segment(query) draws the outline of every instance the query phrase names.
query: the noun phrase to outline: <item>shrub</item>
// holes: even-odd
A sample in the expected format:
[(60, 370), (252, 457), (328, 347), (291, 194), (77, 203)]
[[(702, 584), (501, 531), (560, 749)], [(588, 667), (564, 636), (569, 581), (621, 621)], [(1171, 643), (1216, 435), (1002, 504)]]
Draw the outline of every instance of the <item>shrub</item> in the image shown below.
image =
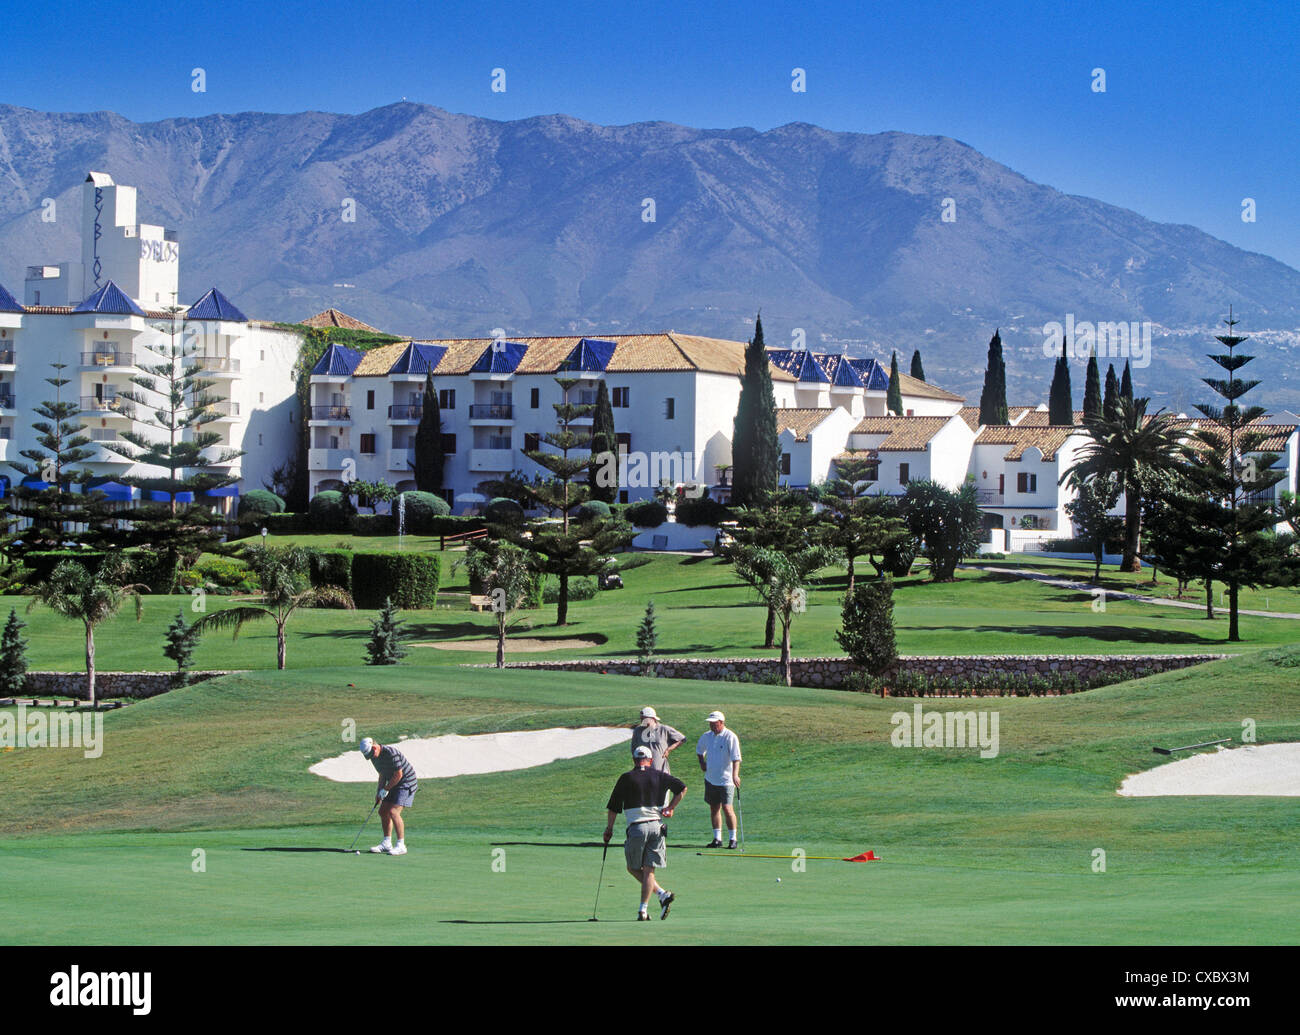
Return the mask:
[(23, 556), (22, 560), (30, 571), (30, 576), (25, 580), (29, 585), (47, 581), (56, 566), (66, 560), (74, 560), (81, 564), (92, 574), (97, 573), (107, 554), (101, 551), (83, 550), (51, 550), (49, 551), (30, 551)]
[(236, 515), (241, 519), (257, 515), (264, 515), (281, 513), (285, 511), (285, 503), (283, 499), (274, 493), (263, 489), (255, 489), (240, 497)]
[(628, 505), (626, 512), (626, 517), (635, 527), (646, 528), (656, 527), (667, 521), (668, 516), (667, 508), (664, 504), (654, 500), (648, 500)]
[(484, 511), (484, 520), (494, 524), (517, 525), (522, 524), (524, 517), (524, 511), (520, 504), (514, 500), (498, 496), (490, 501)]
[(890, 669), (897, 660), (892, 594), (893, 590), (892, 580), (886, 579), (878, 583), (861, 582), (856, 585), (853, 594), (845, 600), (842, 610), (842, 629), (836, 632), (836, 639), (856, 664), (865, 669), (878, 672)]
[(312, 531), (310, 515), (298, 513), (276, 513), (265, 515), (262, 521), (262, 526), (268, 529), (269, 534), (281, 536), (285, 535), (304, 534)]
[(141, 583), (147, 586), (151, 593), (166, 594), (171, 593), (175, 587), (179, 576), (178, 563), (174, 557), (148, 549), (138, 549), (127, 554), (130, 566), (129, 581)]
[(371, 636), (367, 646), (367, 665), (389, 665), (396, 664), (409, 653), (401, 644), (405, 634), (402, 628), (403, 623), (397, 619), (397, 609), (390, 599), (386, 599), (378, 619), (372, 622)]
[(26, 625), (16, 614), (16, 610), (11, 608), (11, 612), (5, 625), (0, 643), (0, 692), (11, 697), (23, 692), (28, 668), (26, 655), (27, 641), (20, 632)]
[(353, 574), (354, 554), (349, 550), (311, 550), (309, 554), (309, 575), (312, 587), (333, 585), (351, 593), (353, 588)]
[(440, 558), (435, 554), (403, 552), (355, 552), (352, 561), (352, 594), (358, 608), (381, 609), (390, 596), (394, 605), (403, 609), (426, 609), (435, 607), (440, 578)]
[(707, 496), (696, 498), (686, 496), (677, 501), (675, 509), (675, 519), (677, 523), (690, 527), (705, 526), (716, 526), (722, 522), (732, 520), (734, 516), (728, 507)]
[(590, 500), (582, 505), (577, 512), (577, 518), (581, 521), (587, 521), (595, 519), (607, 519), (611, 517), (611, 511), (608, 504), (600, 500)]
[(254, 572), (244, 564), (233, 558), (205, 555), (194, 566), (183, 581), (187, 588), (215, 586), (220, 589), (245, 593), (259, 592), (260, 586)]
[(349, 523), (351, 531), (357, 536), (370, 536), (391, 535), (396, 533), (396, 519), (393, 515), (385, 514), (357, 514), (352, 516)]
[[(433, 531), (435, 519), (450, 515), (450, 507), (446, 500), (429, 492), (409, 491), (402, 494), (405, 507), (405, 532), (420, 535), (440, 534)], [(392, 505), (395, 516), (397, 512), (398, 504), (395, 499)]]
[[(568, 600), (573, 601), (582, 601), (594, 599), (597, 592), (597, 583), (595, 577), (581, 576), (574, 576), (569, 578), (568, 585)], [(552, 577), (547, 577), (543, 592), (543, 603), (548, 604), (558, 603), (559, 598), (559, 587), (558, 580)]]
[(341, 492), (334, 490), (327, 490), (317, 494), (310, 502), (309, 508), (311, 529), (316, 532), (325, 532), (348, 531), (349, 521), (354, 512), (350, 499)]

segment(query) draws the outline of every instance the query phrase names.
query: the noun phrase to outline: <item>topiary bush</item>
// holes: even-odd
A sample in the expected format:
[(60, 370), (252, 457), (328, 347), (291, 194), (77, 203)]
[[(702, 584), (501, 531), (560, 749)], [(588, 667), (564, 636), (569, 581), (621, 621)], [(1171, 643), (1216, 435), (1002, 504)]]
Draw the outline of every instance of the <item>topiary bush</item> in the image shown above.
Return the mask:
[(692, 498), (688, 496), (678, 500), (675, 509), (675, 519), (677, 523), (690, 527), (705, 526), (716, 526), (722, 522), (733, 520), (734, 515), (725, 505), (707, 496)]
[(350, 499), (338, 490), (326, 490), (319, 493), (310, 501), (309, 509), (311, 528), (313, 532), (345, 532), (349, 530), (349, 520), (355, 512)]
[(625, 513), (627, 520), (637, 527), (644, 528), (656, 527), (666, 522), (668, 518), (668, 511), (664, 504), (654, 500), (648, 500), (628, 505)]
[(217, 592), (257, 593), (260, 589), (257, 577), (247, 565), (233, 558), (205, 555), (183, 576), (182, 583), (188, 588), (214, 588)]
[[(436, 519), (450, 515), (450, 506), (443, 498), (428, 492), (410, 491), (402, 494), (405, 505), (405, 532), (413, 534), (423, 535), (440, 534), (433, 530)], [(392, 503), (394, 522), (397, 522), (398, 502), (396, 498)]]
[(611, 517), (611, 511), (609, 505), (599, 500), (591, 500), (581, 506), (577, 512), (577, 516), (580, 521), (586, 521), (596, 519), (607, 519)]
[(440, 579), (440, 559), (436, 554), (405, 552), (358, 552), (352, 556), (351, 591), (358, 608), (382, 609), (386, 598), (391, 597), (393, 604), (405, 610), (435, 608)]
[(350, 520), (350, 529), (353, 534), (360, 536), (369, 536), (392, 535), (398, 530), (395, 516), (387, 514), (354, 514)]
[(243, 519), (258, 515), (277, 514), (285, 511), (285, 503), (283, 499), (271, 491), (262, 489), (254, 489), (240, 497), (237, 512), (237, 517)]
[(484, 520), (491, 523), (517, 526), (523, 523), (525, 517), (523, 508), (517, 501), (502, 497), (496, 497), (489, 502), (484, 511)]

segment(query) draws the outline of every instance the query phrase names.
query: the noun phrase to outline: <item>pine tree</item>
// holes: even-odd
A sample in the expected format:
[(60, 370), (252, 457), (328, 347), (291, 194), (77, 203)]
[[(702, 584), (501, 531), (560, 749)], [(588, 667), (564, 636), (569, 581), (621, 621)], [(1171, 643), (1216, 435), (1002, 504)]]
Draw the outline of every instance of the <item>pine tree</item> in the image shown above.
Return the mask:
[(983, 389), (981, 394), (979, 423), (983, 425), (1007, 425), (1009, 421), (1006, 393), (1005, 368), (999, 327), (990, 341)]
[(602, 379), (598, 384), (590, 447), (593, 463), (587, 475), (592, 498), (609, 504), (616, 502), (618, 490), (618, 455), (615, 422), (606, 382)]
[(12, 609), (3, 630), (3, 634), (0, 638), (0, 694), (11, 697), (21, 694), (24, 690), (26, 673), (28, 669), (26, 654), (27, 641), (20, 632), (26, 625), (16, 614), (16, 610)]
[(842, 609), (842, 627), (834, 634), (841, 647), (857, 665), (873, 675), (890, 670), (898, 660), (893, 615), (893, 581), (887, 577), (878, 583), (866, 583), (857, 587), (846, 597)]
[(397, 618), (398, 610), (392, 601), (388, 596), (378, 618), (371, 623), (371, 634), (367, 647), (367, 665), (391, 665), (396, 664), (409, 653), (402, 646), (403, 633), (402, 624)]
[(1105, 389), (1102, 410), (1103, 419), (1107, 422), (1116, 422), (1119, 418), (1119, 387), (1113, 364), (1108, 364), (1108, 370), (1105, 382)]
[(732, 503), (737, 506), (759, 506), (778, 486), (780, 455), (771, 373), (760, 318), (756, 319), (755, 333), (746, 350), (745, 366), (734, 429), (732, 448), (733, 472)]
[(1057, 358), (1049, 395), (1049, 424), (1053, 426), (1073, 426), (1072, 393), (1066, 346), (1063, 340), (1061, 356)]
[(195, 626), (187, 625), (183, 612), (179, 611), (176, 618), (166, 631), (166, 644), (163, 649), (164, 656), (176, 662), (178, 674), (189, 668), (193, 653), (197, 645), (200, 633)]
[(638, 660), (645, 674), (651, 674), (654, 670), (649, 668), (657, 642), (657, 638), (653, 600), (649, 600), (643, 619), (637, 631), (636, 638), (638, 653)]
[(887, 394), (887, 410), (896, 415), (903, 415), (903, 405), (901, 393), (901, 382), (898, 369), (897, 352), (893, 351), (891, 362), (891, 369)]
[(426, 373), (421, 416), (414, 438), (413, 476), (418, 491), (435, 492), (441, 489), (444, 475), (445, 458), (442, 442), (442, 426), (438, 397), (433, 382), (432, 367)]
[(1119, 396), (1121, 400), (1127, 400), (1130, 405), (1133, 403), (1133, 387), (1130, 369), (1130, 363), (1126, 359), (1119, 390)]
[(1099, 366), (1094, 352), (1089, 358), (1087, 367), (1083, 408), (1083, 419), (1085, 423), (1099, 418), (1102, 413), (1102, 399)]
[(921, 355), (919, 349), (915, 349), (911, 361), (910, 376), (923, 382), (926, 380), (922, 363)]

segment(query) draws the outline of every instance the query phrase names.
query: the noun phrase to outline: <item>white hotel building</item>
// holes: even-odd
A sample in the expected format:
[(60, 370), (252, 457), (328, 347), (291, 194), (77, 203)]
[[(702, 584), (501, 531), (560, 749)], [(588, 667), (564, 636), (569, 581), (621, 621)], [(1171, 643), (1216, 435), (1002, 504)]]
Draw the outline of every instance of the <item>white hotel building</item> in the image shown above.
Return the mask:
[(125, 391), (140, 392), (130, 379), (167, 359), (150, 348), (169, 346), (174, 340), (203, 364), (203, 378), (215, 382), (207, 393), (219, 399), (215, 420), (203, 428), (223, 436), (215, 450), (244, 450), (246, 455), (226, 465), (240, 483), (214, 492), (210, 503), (228, 511), (238, 492), (260, 487), (294, 450), (296, 421), (293, 369), (300, 350), (299, 335), (250, 320), (215, 287), (175, 314), (165, 309), (177, 305), (181, 246), (174, 232), (137, 221), (137, 189), (114, 183), (106, 173), (90, 172), (83, 187), (82, 254), (79, 260), (28, 267), (22, 304), (0, 284), (0, 489), (6, 490), (22, 476), (5, 462), (29, 463), (19, 450), (35, 447), (34, 408), (57, 397), (47, 379), (57, 375), (51, 364), (64, 364), (58, 375), (70, 381), (58, 391), (62, 401), (77, 401), (94, 456), (75, 467), (92, 473), (91, 483), (116, 500), (139, 499), (139, 492), (119, 483), (121, 476), (161, 476), (168, 472), (132, 462), (104, 447), (130, 428), (148, 437), (161, 432), (138, 419), (140, 408), (120, 396)]

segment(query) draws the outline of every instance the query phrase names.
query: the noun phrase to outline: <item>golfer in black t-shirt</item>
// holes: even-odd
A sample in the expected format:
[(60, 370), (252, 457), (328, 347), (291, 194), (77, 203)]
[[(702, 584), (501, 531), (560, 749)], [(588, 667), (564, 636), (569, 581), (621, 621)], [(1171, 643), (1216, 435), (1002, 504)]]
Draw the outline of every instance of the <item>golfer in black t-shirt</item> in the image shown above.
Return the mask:
[[(652, 768), (653, 752), (643, 745), (634, 751), (635, 768), (621, 775), (607, 803), (607, 825), (603, 835), (604, 843), (609, 844), (616, 816), (622, 811), (628, 824), (624, 849), (628, 872), (641, 883), (642, 893), (637, 920), (648, 920), (648, 903), (652, 893), (657, 894), (663, 920), (676, 896), (656, 883), (655, 869), (666, 866), (666, 846), (662, 818), (670, 818), (686, 792), (686, 785), (674, 776)], [(666, 808), (662, 804), (670, 791), (674, 796)]]

